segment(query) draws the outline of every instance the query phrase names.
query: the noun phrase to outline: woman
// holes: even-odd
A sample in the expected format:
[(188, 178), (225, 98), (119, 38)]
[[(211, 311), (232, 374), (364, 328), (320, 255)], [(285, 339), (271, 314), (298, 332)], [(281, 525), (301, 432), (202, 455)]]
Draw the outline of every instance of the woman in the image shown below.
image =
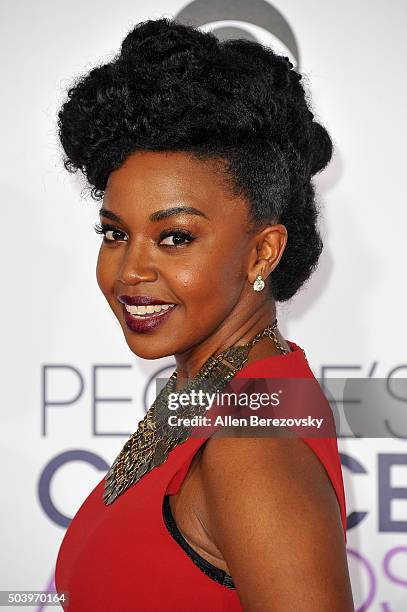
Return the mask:
[[(240, 40), (219, 41), (215, 36), (165, 18), (140, 23), (127, 35), (115, 60), (96, 68), (75, 83), (58, 115), (66, 169), (86, 174), (94, 199), (103, 200), (97, 232), (104, 234), (97, 265), (97, 282), (120, 324), (130, 350), (145, 360), (174, 355), (177, 369), (104, 478), (85, 501), (71, 523), (59, 551), (56, 570), (56, 589), (69, 592), (70, 603), (64, 607), (75, 612), (97, 610), (155, 610), (340, 611), (353, 610), (346, 556), (346, 508), (336, 438), (265, 437), (225, 437), (212, 432), (197, 438), (187, 426), (171, 429), (163, 417), (170, 394), (215, 380), (218, 388), (238, 378), (313, 377), (302, 348), (284, 339), (277, 327), (275, 302), (292, 298), (314, 271), (323, 245), (318, 230), (312, 176), (326, 166), (332, 154), (332, 143), (325, 129), (312, 118), (300, 77), (289, 60), (256, 43)], [(192, 416), (199, 412), (190, 403), (181, 414)]]

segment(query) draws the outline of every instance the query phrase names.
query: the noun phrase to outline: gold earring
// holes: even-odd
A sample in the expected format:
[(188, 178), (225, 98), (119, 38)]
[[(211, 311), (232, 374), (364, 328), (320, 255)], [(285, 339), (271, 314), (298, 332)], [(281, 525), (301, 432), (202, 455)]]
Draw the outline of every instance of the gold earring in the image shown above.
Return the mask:
[(258, 275), (256, 278), (255, 282), (254, 280), (253, 287), (254, 291), (261, 291), (264, 289), (265, 285), (261, 275)]

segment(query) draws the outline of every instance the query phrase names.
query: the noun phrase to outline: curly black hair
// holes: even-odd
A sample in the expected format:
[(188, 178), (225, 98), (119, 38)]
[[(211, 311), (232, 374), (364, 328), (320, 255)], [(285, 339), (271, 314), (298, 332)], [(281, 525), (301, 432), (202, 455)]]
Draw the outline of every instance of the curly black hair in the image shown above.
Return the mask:
[(68, 91), (67, 98), (58, 113), (59, 138), (65, 152), (64, 165), (69, 172), (80, 170), (85, 175), (95, 201), (102, 199), (110, 172), (119, 167), (130, 154), (139, 150), (189, 152), (201, 160), (218, 159), (223, 161), (224, 175), (234, 194), (243, 196), (248, 200), (250, 222), (256, 228), (265, 224), (282, 223), (288, 230), (288, 241), (280, 262), (269, 277), (271, 297), (280, 302), (289, 300), (304, 284), (316, 268), (323, 246), (317, 226), (318, 209), (311, 177), (327, 165), (332, 155), (332, 141), (325, 128), (315, 120), (299, 74), (287, 57), (277, 55), (270, 47), (243, 39), (220, 40), (212, 33), (206, 33), (168, 18), (140, 22), (126, 36), (117, 55), (109, 62), (96, 67), (77, 79)]

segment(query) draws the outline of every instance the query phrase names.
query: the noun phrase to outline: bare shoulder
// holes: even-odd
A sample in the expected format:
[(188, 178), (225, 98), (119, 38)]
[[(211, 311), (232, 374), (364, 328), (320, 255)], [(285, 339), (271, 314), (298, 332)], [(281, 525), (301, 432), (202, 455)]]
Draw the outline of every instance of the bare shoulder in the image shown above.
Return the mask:
[(205, 493), (208, 529), (214, 542), (221, 552), (233, 578), (244, 609), (264, 612), (286, 610), (348, 612), (354, 610), (350, 585), (343, 532), (338, 502), (327, 473), (317, 457), (304, 441), (296, 437), (270, 437), (244, 438), (218, 437), (214, 435), (205, 444), (199, 464), (200, 478)]

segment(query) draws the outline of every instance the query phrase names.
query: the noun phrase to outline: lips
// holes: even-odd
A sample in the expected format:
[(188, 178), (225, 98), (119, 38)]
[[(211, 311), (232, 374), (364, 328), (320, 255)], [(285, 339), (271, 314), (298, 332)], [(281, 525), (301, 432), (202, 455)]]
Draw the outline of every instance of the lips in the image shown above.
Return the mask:
[[(118, 300), (123, 304), (123, 313), (126, 324), (129, 329), (134, 332), (143, 333), (151, 331), (156, 329), (166, 321), (167, 321), (177, 306), (173, 303), (148, 296), (119, 296)], [(149, 311), (155, 306), (163, 305), (168, 308), (162, 309), (158, 312), (146, 312), (148, 306)], [(134, 312), (129, 312), (130, 309)]]

